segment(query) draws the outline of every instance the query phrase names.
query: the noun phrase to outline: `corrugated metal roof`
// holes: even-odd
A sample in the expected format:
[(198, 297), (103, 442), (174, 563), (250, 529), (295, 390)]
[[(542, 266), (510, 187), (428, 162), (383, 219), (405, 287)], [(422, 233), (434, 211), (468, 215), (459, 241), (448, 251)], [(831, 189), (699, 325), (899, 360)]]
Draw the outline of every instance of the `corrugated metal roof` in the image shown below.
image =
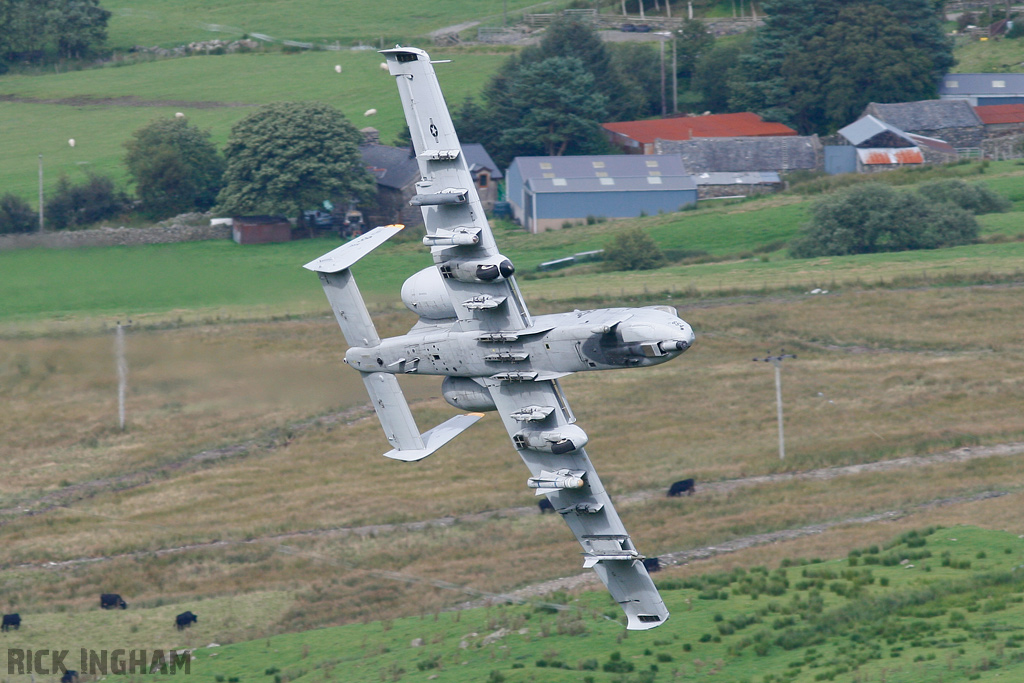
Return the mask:
[(839, 130), (838, 134), (855, 146), (870, 145), (871, 141), (877, 138), (885, 138), (888, 144), (877, 144), (878, 147), (894, 147), (894, 137), (905, 142), (905, 146), (911, 146), (915, 144), (909, 137), (907, 133), (895, 126), (869, 114)]
[(679, 176), (620, 177), (614, 178), (564, 178), (560, 177), (550, 178), (531, 178), (525, 183), (533, 193), (578, 193), (601, 192), (674, 191), (696, 190), (697, 185), (692, 176)]
[(978, 106), (974, 108), (976, 113), (983, 123), (987, 125), (998, 124), (1024, 123), (1024, 104), (1006, 104), (1002, 105), (996, 105)]
[(738, 113), (607, 123), (602, 126), (609, 131), (623, 135), (643, 144), (652, 143), (659, 138), (667, 140), (688, 140), (694, 138), (705, 138), (777, 136), (797, 136), (797, 131), (783, 124), (763, 121), (759, 115), (748, 112)]
[(957, 154), (956, 149), (949, 143), (940, 139), (912, 134), (907, 135), (920, 147), (922, 146), (937, 150), (944, 153), (953, 155)]
[(686, 173), (682, 163), (678, 156), (666, 155), (595, 155), (591, 156), (568, 156), (516, 157), (512, 162), (518, 169), (524, 180), (532, 178), (573, 178), (671, 176), (682, 176)]
[(782, 182), (778, 172), (743, 172), (739, 173), (725, 172), (708, 172), (694, 175), (697, 186), (708, 185), (741, 185), (764, 184), (777, 184)]
[(909, 164), (920, 164), (924, 162), (922, 154), (916, 146), (907, 148), (895, 148), (889, 149), (879, 148), (857, 149), (858, 157), (863, 165), (886, 165)]
[(981, 122), (970, 103), (965, 100), (927, 100), (915, 102), (886, 104), (876, 103), (867, 104), (864, 115), (873, 115), (879, 119), (895, 126), (903, 131), (937, 130), (949, 128), (960, 128), (982, 126)]
[(940, 82), (938, 90), (941, 96), (958, 96), (967, 97), (973, 95), (1024, 95), (1024, 74), (1020, 73), (951, 73), (945, 75)]

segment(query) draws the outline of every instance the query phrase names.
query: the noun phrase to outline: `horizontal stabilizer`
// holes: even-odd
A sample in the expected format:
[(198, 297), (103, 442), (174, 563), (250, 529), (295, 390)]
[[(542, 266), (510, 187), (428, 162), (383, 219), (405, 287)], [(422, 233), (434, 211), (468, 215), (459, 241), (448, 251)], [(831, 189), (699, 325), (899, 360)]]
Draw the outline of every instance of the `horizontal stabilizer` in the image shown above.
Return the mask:
[(404, 225), (390, 225), (376, 228), (348, 242), (313, 261), (307, 263), (303, 267), (314, 272), (335, 273), (347, 269), (371, 251), (398, 232), (404, 229)]
[(469, 427), (482, 417), (483, 413), (468, 413), (454, 416), (445, 422), (425, 432), (421, 437), (425, 447), (421, 449), (408, 450), (396, 448), (384, 454), (386, 457), (407, 462), (414, 462), (425, 458), (442, 447)]

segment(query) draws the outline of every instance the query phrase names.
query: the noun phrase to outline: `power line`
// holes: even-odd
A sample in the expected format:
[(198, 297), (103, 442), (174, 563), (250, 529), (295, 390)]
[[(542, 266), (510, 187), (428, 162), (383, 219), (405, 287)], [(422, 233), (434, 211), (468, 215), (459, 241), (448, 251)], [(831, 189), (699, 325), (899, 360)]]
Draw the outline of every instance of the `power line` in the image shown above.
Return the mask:
[(796, 354), (785, 354), (784, 350), (780, 349), (780, 353), (774, 356), (770, 355), (763, 358), (757, 358), (751, 359), (755, 362), (769, 362), (774, 366), (775, 372), (775, 378), (779, 443), (779, 454), (780, 460), (784, 460), (785, 456), (782, 398), (781, 389), (781, 365), (783, 360), (789, 358), (796, 359)]

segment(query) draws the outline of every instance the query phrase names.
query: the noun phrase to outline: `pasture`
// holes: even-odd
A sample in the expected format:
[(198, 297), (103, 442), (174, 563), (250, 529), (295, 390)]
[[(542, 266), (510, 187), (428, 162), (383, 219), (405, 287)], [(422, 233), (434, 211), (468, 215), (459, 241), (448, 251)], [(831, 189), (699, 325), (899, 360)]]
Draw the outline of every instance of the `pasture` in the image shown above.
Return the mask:
[[(158, 117), (184, 113), (196, 125), (211, 132), (213, 143), (223, 147), (233, 124), (263, 104), (280, 101), (319, 100), (338, 107), (358, 129), (370, 125), (380, 130), (382, 143), (391, 143), (406, 124), (390, 76), (379, 68), (381, 58), (374, 51), (259, 53), (202, 56), (141, 62), (96, 69), (41, 75), (9, 75), (0, 77), (0, 138), (4, 139), (3, 162), (0, 166), (0, 187), (19, 195), (36, 205), (38, 193), (38, 155), (43, 154), (44, 187), (52, 188), (61, 174), (78, 183), (88, 171), (111, 175), (120, 186), (127, 186), (123, 145), (134, 131)], [(479, 90), (508, 55), (498, 53), (437, 50), (433, 58), (453, 60), (436, 66), (443, 87), (453, 106)], [(378, 112), (369, 118), (363, 115), (370, 108)]]

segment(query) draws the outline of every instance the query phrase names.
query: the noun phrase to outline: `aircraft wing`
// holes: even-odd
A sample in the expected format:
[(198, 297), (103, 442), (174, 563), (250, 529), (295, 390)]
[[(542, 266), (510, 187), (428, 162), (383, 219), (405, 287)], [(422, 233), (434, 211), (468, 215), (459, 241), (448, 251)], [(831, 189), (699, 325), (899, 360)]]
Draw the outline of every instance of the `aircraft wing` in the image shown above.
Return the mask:
[[(438, 277), (425, 283), (430, 289), (443, 286), (464, 329), (515, 330), (531, 327), (530, 317), (517, 286), (497, 248), (428, 54), (416, 48), (398, 47), (381, 51), (386, 58), (389, 71), (396, 79), (421, 176), (410, 204), (421, 207), (426, 229), (424, 243), (430, 246)], [(485, 279), (474, 277), (480, 266), (491, 269), (485, 276), (496, 273), (499, 266), (502, 272), (497, 277)]]
[(518, 381), (491, 378), (485, 381), (509, 435), (531, 473), (528, 485), (548, 497), (556, 511), (561, 514), (583, 548), (584, 567), (592, 567), (628, 616), (627, 629), (642, 630), (657, 627), (669, 617), (668, 611), (642, 562), (643, 558), (633, 545), (583, 446), (587, 436), (573, 424), (575, 420), (556, 380)]

